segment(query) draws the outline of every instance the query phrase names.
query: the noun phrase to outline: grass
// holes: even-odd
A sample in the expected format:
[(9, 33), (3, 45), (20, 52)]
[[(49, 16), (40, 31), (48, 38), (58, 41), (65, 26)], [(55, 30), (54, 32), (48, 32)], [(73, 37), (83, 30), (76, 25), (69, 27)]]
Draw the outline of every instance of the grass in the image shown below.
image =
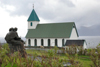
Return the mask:
[[(39, 50), (27, 49), (26, 51), (29, 56), (27, 58), (21, 57), (20, 53), (18, 52), (14, 52), (14, 54), (7, 55), (9, 54), (9, 48), (7, 44), (6, 44), (1, 47), (0, 48), (0, 67), (12, 67), (10, 66), (15, 67), (34, 67), (32, 66), (37, 67), (63, 67), (63, 63), (65, 64), (69, 63), (68, 62), (72, 64), (71, 67), (92, 67), (90, 66), (91, 64), (92, 66), (93, 67), (95, 67), (93, 66), (99, 67), (100, 67), (99, 64), (99, 61), (98, 59), (100, 55), (99, 50), (98, 54), (95, 54), (95, 53), (94, 49), (91, 50), (89, 54), (90, 54), (89, 57), (87, 53), (87, 55), (78, 54), (80, 55), (76, 54), (70, 54), (70, 55), (67, 53), (61, 53), (57, 54), (57, 50), (56, 46), (54, 49), (47, 50), (49, 51)], [(40, 57), (43, 58), (38, 60), (37, 57), (37, 56), (42, 56)], [(96, 63), (95, 65), (94, 62), (95, 64), (95, 60), (96, 58)], [(36, 61), (34, 60), (37, 59), (38, 61)], [(33, 58), (30, 57), (33, 56)], [(98, 64), (97, 66), (96, 66), (96, 65), (97, 64)]]
[(80, 59), (78, 60), (82, 63), (83, 67), (90, 67), (90, 66), (92, 63), (93, 62), (89, 59)]
[(38, 56), (47, 55), (47, 52), (45, 51), (35, 50), (29, 49), (25, 51), (30, 55), (31, 54), (32, 55), (37, 54)]
[[(92, 63), (91, 59), (90, 61), (90, 56), (82, 55), (78, 55), (78, 59), (77, 60), (81, 62), (83, 66), (84, 67), (90, 67), (90, 66)], [(41, 50), (43, 51), (37, 50), (36, 50), (29, 49), (25, 51), (29, 54), (33, 54), (32, 55), (36, 53), (37, 53), (38, 56), (47, 55), (48, 53), (48, 52)], [(64, 54), (56, 54), (55, 56), (61, 59), (68, 59), (68, 57)], [(70, 55), (70, 57), (74, 57), (76, 55)]]

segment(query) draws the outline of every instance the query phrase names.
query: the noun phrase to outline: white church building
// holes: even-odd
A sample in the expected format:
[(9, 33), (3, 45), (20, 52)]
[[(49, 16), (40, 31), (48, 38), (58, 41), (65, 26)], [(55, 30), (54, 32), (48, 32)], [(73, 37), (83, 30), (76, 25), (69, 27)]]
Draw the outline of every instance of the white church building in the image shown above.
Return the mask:
[[(28, 21), (28, 31), (26, 35), (26, 46), (39, 47), (39, 46), (50, 47), (55, 47), (53, 46), (61, 47), (65, 46), (66, 41), (69, 40), (78, 40), (79, 35), (78, 34), (76, 26), (74, 22), (65, 22), (53, 23), (39, 24), (40, 21), (39, 18), (36, 13), (34, 9), (33, 9), (27, 21)], [(85, 46), (84, 48), (86, 48)]]

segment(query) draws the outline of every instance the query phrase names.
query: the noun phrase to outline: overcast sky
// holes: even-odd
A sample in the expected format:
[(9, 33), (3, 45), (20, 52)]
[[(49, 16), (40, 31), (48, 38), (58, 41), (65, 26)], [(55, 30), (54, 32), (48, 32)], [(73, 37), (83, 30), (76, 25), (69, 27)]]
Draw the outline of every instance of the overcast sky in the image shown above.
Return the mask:
[(0, 35), (0, 37), (5, 37), (6, 33), (10, 30), (8, 29), (12, 27), (16, 27), (18, 28), (18, 32), (19, 36), (24, 37), (26, 35), (27, 31), (27, 22), (28, 24), (27, 20), (33, 8), (33, 4), (34, 4), (34, 8), (40, 20), (40, 23), (48, 23), (65, 22), (75, 22), (76, 26), (78, 30), (79, 35), (82, 36), (100, 36), (100, 0), (0, 0), (0, 32), (1, 30)]

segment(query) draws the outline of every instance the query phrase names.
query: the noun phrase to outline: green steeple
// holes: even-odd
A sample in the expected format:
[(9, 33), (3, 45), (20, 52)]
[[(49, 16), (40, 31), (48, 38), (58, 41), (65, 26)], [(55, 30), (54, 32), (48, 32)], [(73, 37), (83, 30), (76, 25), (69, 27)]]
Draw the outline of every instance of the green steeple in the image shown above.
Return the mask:
[(40, 21), (34, 9), (33, 9), (28, 19), (28, 21)]

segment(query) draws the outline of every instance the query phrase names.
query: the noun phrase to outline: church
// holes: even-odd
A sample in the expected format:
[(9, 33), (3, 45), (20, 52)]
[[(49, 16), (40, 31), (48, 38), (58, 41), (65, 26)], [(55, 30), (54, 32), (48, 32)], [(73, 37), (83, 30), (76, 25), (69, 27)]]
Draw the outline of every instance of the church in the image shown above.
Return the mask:
[[(55, 46), (60, 47), (64, 47), (66, 42), (68, 41), (66, 40), (78, 40), (79, 34), (78, 36), (78, 32), (76, 26), (74, 22), (65, 22), (53, 23), (39, 24), (40, 21), (39, 18), (34, 9), (33, 9), (27, 21), (28, 21), (28, 31), (26, 35), (26, 46), (39, 47), (39, 46), (50, 47), (54, 47)], [(86, 48), (86, 44), (85, 47), (83, 48)]]

